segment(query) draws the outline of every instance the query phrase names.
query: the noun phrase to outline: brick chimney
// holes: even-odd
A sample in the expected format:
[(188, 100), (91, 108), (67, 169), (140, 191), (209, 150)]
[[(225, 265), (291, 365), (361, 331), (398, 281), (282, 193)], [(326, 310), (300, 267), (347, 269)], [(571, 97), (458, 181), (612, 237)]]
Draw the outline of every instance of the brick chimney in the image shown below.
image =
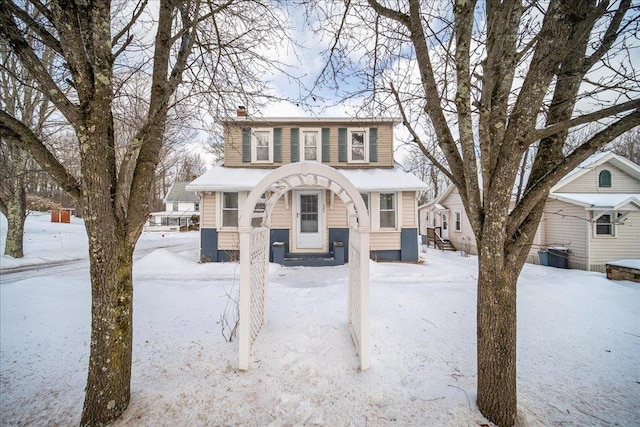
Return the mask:
[(237, 111), (237, 117), (247, 117), (247, 111), (245, 107), (246, 106), (238, 106)]

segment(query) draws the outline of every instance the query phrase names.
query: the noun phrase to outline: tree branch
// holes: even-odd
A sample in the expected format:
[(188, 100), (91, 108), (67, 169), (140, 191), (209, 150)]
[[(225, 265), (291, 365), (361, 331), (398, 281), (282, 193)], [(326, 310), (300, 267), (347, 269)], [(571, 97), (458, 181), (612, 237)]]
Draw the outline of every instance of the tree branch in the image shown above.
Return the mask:
[(39, 59), (18, 28), (11, 15), (10, 10), (7, 4), (9, 0), (0, 0), (0, 35), (7, 40), (13, 50), (19, 57), (23, 65), (38, 83), (41, 91), (47, 94), (47, 95), (70, 123), (75, 123), (79, 116), (79, 108), (69, 100), (63, 92), (54, 81), (46, 68)]
[(71, 174), (66, 169), (51, 153), (39, 138), (24, 124), (11, 115), (7, 114), (4, 110), (0, 110), (0, 137), (9, 139), (22, 149), (30, 153), (33, 158), (40, 166), (47, 173), (66, 191), (75, 199), (81, 201), (81, 187), (77, 179)]
[(525, 141), (526, 146), (534, 142), (567, 130), (576, 126), (592, 122), (631, 110), (640, 108), (640, 100), (632, 100), (624, 103), (605, 108), (595, 112), (582, 115), (572, 119), (554, 124), (543, 129), (537, 129), (529, 134), (529, 135)]
[(578, 147), (571, 153), (560, 161), (546, 174), (537, 181), (529, 184), (520, 202), (515, 207), (510, 214), (507, 228), (507, 232), (509, 236), (513, 234), (527, 217), (536, 204), (545, 199), (553, 186), (562, 178), (590, 156), (598, 149), (625, 132), (635, 127), (640, 125), (640, 110), (636, 109), (624, 117), (597, 133)]
[[(130, 31), (132, 27), (137, 21), (144, 11), (147, 5), (148, 0), (139, 0), (138, 3), (134, 9), (133, 15), (129, 21), (112, 39), (111, 45), (116, 46), (121, 38)], [(127, 41), (124, 42), (122, 47), (117, 52), (122, 52), (126, 47), (130, 43), (131, 37), (127, 37)], [(114, 58), (118, 56), (117, 53)]]
[(8, 2), (11, 12), (18, 18), (25, 23), (27, 27), (40, 36), (42, 42), (53, 50), (61, 54), (62, 50), (59, 40), (52, 35), (43, 25), (36, 21), (24, 10), (20, 8), (13, 2)]
[(412, 136), (412, 140), (421, 151), (429, 160), (436, 167), (453, 183), (457, 186), (458, 184), (462, 185), (462, 183), (453, 176), (450, 171), (435, 158), (426, 148), (423, 142), (408, 119), (400, 97), (393, 83), (391, 83), (391, 91), (394, 97), (403, 121), (402, 123)]

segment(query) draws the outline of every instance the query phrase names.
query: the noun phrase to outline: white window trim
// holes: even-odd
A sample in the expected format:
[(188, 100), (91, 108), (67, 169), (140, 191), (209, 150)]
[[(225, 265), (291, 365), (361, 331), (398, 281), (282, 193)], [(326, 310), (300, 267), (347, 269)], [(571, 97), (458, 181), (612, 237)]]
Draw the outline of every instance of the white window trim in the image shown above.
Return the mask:
[[(261, 164), (272, 164), (274, 161), (274, 141), (273, 128), (251, 128), (251, 162)], [(269, 132), (269, 160), (257, 160), (257, 140), (255, 132)]]
[[(382, 192), (377, 194), (377, 223), (380, 231), (396, 231), (400, 228), (399, 220), (400, 216), (399, 215), (399, 202), (398, 204), (399, 192)], [(394, 194), (394, 199), (395, 227), (383, 227), (380, 223), (380, 215), (382, 211), (380, 202), (380, 198), (381, 194)]]
[(308, 160), (314, 162), (322, 163), (322, 137), (320, 128), (300, 128), (300, 142), (299, 157), (299, 161), (308, 161), (304, 159), (305, 147), (304, 133), (317, 133), (317, 160)]
[[(348, 163), (369, 163), (369, 130), (366, 128), (347, 128), (347, 159)], [(364, 160), (352, 160), (352, 132), (364, 132)]]
[[(462, 231), (462, 215), (460, 210), (455, 210), (454, 213), (454, 222), (454, 227), (453, 231), (460, 232)], [(457, 222), (456, 217), (459, 216), (459, 221), (458, 221)], [(459, 229), (458, 226), (457, 228), (458, 223), (459, 222)]]
[[(619, 223), (620, 219), (625, 217), (627, 215), (622, 215), (619, 219), (618, 217), (621, 213), (617, 211), (608, 211), (597, 214), (593, 217), (592, 222), (592, 232), (593, 238), (600, 239), (606, 239), (617, 238), (617, 232), (618, 228), (617, 226)], [(597, 234), (597, 227), (598, 225), (597, 220), (604, 215), (610, 215), (611, 220), (612, 234)]]
[(239, 215), (246, 199), (248, 194), (247, 192), (227, 191), (221, 192), (216, 192), (216, 204), (219, 208), (217, 210), (217, 214), (218, 220), (217, 224), (219, 224), (218, 229), (224, 231), (233, 230), (237, 230), (239, 226), (224, 226), (223, 219), (223, 214), (224, 210), (223, 201), (224, 203), (223, 193), (238, 193), (238, 222), (239, 220)]

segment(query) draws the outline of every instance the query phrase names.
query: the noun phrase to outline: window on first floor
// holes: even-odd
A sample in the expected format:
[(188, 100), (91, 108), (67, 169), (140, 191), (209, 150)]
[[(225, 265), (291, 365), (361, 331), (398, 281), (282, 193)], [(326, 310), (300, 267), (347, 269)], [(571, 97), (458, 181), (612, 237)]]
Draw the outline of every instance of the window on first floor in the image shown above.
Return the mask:
[(628, 213), (616, 212), (611, 213), (603, 214), (597, 217), (594, 226), (594, 232), (596, 236), (615, 236), (616, 226), (624, 222)]
[(238, 227), (238, 193), (225, 192), (223, 193), (222, 210), (222, 227)]
[[(254, 214), (260, 214), (264, 215), (266, 208), (266, 202), (262, 201), (258, 201), (254, 209)], [(261, 227), (262, 225), (263, 217), (252, 217), (251, 223), (253, 227)], [(266, 192), (262, 194), (261, 199), (266, 201), (269, 196)]]
[(461, 231), (461, 211), (454, 211), (454, 230), (457, 231)]
[(380, 193), (380, 228), (396, 228), (396, 193)]
[(596, 221), (596, 235), (613, 235), (613, 224), (611, 220), (611, 214), (606, 214), (600, 216)]
[(365, 206), (366, 207), (368, 212), (370, 211), (369, 204), (369, 193), (360, 193), (360, 194), (363, 199)]

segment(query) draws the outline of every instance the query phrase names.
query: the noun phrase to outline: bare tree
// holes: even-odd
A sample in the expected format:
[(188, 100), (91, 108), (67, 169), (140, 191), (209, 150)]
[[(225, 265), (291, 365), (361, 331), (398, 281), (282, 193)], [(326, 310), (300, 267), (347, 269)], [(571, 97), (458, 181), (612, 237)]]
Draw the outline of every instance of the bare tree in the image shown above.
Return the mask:
[[(532, 243), (550, 188), (582, 161), (616, 137), (640, 124), (638, 71), (632, 57), (638, 53), (638, 8), (628, 0), (614, 2), (591, 0), (552, 0), (548, 2), (499, 1), (445, 1), (441, 2), (356, 0), (345, 2), (322, 2), (327, 12), (321, 25), (333, 35), (323, 79), (339, 86), (341, 81), (349, 82), (347, 97), (370, 95), (368, 110), (400, 115), (415, 144), (432, 163), (436, 165), (458, 189), (477, 241), (479, 262), (477, 316), (478, 409), (490, 420), (499, 425), (513, 425), (517, 416), (516, 369), (516, 283)], [(515, 182), (524, 154), (534, 143), (538, 146), (524, 190), (513, 209), (509, 209)], [(568, 152), (564, 151), (569, 133), (588, 126), (590, 133)], [(433, 144), (424, 138), (428, 128), (436, 135)]]
[(640, 165), (640, 128), (637, 128), (622, 135), (611, 143), (609, 147), (613, 152), (627, 158), (635, 163)]
[(429, 160), (415, 144), (411, 144), (407, 154), (402, 163), (403, 169), (411, 172), (421, 180), (429, 185), (428, 190), (421, 192), (418, 196), (418, 204), (420, 205), (437, 198), (448, 185), (448, 181), (440, 169)]
[[(72, 174), (22, 119), (3, 109), (0, 113), (0, 136), (14, 140), (48, 171), (67, 192), (83, 203), (88, 237), (92, 296), (92, 327), (87, 385), (81, 425), (102, 425), (116, 419), (129, 404), (132, 351), (132, 314), (133, 304), (132, 255), (149, 211), (148, 193), (165, 139), (165, 122), (176, 103), (192, 103), (193, 107), (213, 106), (213, 113), (223, 115), (239, 102), (257, 104), (257, 96), (267, 92), (262, 77), (280, 64), (273, 50), (286, 39), (282, 15), (274, 12), (268, 3), (257, 1), (176, 1), (172, 0), (125, 2), (36, 1), (15, 3), (7, 0), (0, 0), (0, 34), (37, 84), (38, 90), (45, 95), (74, 130), (81, 158), (80, 175)], [(127, 79), (138, 74), (148, 74), (151, 83), (144, 97), (147, 110), (124, 148), (116, 145), (116, 98), (127, 94)], [(28, 31), (34, 32), (39, 42), (55, 52), (55, 68), (49, 71), (25, 36)], [(39, 20), (32, 19), (26, 8), (34, 6), (43, 17)]]
[[(22, 258), (24, 254), (23, 236), (24, 232), (24, 225), (27, 214), (27, 197), (26, 189), (29, 167), (32, 163), (30, 157), (9, 134), (0, 138), (0, 211), (7, 217), (8, 227), (4, 253), (15, 258)], [(0, 107), (4, 110), (17, 117), (36, 134), (43, 138), (45, 131), (45, 122), (52, 111), (50, 104), (45, 96), (34, 88), (35, 81), (23, 70), (17, 57), (12, 54), (7, 43), (0, 40), (0, 61), (3, 65), (0, 69)], [(45, 67), (51, 68), (52, 52), (45, 47), (38, 47), (37, 50)], [(33, 34), (27, 34), (27, 38), (33, 43)]]

